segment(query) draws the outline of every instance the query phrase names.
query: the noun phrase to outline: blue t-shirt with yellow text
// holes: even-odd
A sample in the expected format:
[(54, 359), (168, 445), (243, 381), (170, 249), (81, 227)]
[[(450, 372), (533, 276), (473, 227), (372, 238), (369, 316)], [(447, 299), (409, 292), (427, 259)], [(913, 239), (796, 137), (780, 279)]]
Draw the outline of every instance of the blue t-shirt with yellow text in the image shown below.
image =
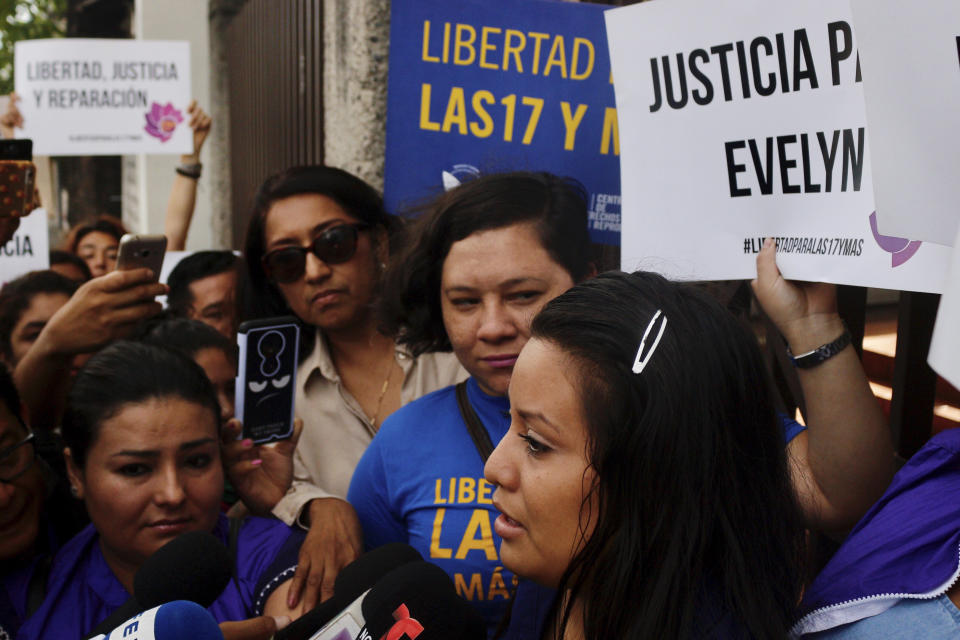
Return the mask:
[[(514, 584), (514, 575), (500, 565), (498, 555), (501, 539), (493, 532), (493, 522), (499, 514), (492, 504), (493, 485), (483, 478), (483, 462), (461, 416), (454, 386), (429, 394), (401, 408), (386, 420), (359, 462), (350, 485), (348, 500), (356, 509), (361, 523), (367, 548), (374, 548), (390, 542), (405, 542), (417, 549), (425, 559), (438, 565), (450, 575), (459, 594), (473, 604), (486, 621), (490, 636), (504, 615)], [(472, 377), (467, 382), (467, 392), (470, 403), (496, 445), (506, 433), (510, 424), (508, 398), (487, 395)]]

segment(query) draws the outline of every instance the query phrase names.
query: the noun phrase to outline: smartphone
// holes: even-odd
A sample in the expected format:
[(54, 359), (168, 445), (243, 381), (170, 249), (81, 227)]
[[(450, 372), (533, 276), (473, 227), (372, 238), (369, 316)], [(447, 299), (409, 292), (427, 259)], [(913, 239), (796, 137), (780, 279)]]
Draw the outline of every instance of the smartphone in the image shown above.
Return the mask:
[(5, 139), (0, 141), (0, 217), (22, 217), (28, 215), (36, 206), (34, 202), (36, 169), (32, 159), (32, 139)]
[(238, 327), (237, 342), (239, 348), (238, 373), (235, 388), (235, 414), (243, 426), (241, 437), (250, 439), (257, 444), (290, 438), (293, 432), (294, 406), (300, 332), (300, 323), (295, 317), (284, 316), (244, 322)]
[(165, 253), (167, 241), (165, 235), (145, 235), (125, 234), (120, 241), (117, 258), (116, 270), (127, 270), (148, 267), (154, 272), (154, 281), (158, 283)]

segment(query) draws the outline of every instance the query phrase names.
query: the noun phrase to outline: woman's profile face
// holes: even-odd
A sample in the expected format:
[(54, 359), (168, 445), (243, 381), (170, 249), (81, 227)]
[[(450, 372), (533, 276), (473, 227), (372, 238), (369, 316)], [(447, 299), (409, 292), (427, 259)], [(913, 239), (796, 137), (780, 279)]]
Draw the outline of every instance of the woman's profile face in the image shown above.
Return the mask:
[[(376, 291), (377, 277), (377, 264), (386, 258), (385, 246), (374, 247), (371, 230), (361, 230), (358, 235), (356, 251), (350, 259), (342, 263), (328, 264), (311, 253), (307, 253), (304, 273), (293, 282), (275, 283), (290, 308), (304, 323), (333, 331), (358, 324), (369, 314)], [(339, 225), (356, 224), (358, 220), (346, 212), (333, 199), (317, 194), (300, 194), (276, 201), (267, 212), (264, 223), (265, 254), (284, 247), (307, 247), (322, 233)]]
[(112, 235), (98, 231), (92, 231), (82, 236), (77, 245), (77, 255), (87, 263), (93, 277), (105, 275), (114, 269), (116, 264), (119, 241)]
[(440, 293), (444, 325), (454, 351), (462, 365), (478, 382), (483, 390), (492, 395), (505, 395), (520, 351), (527, 342), (532, 319), (547, 302), (573, 286), (573, 280), (565, 268), (553, 260), (542, 244), (533, 223), (521, 223), (501, 228), (480, 231), (452, 244), (442, 266)]
[(104, 556), (111, 565), (135, 568), (168, 541), (187, 531), (212, 531), (217, 519), (224, 483), (218, 444), (216, 418), (209, 408), (176, 396), (168, 396), (125, 405), (115, 414), (101, 423), (97, 437), (88, 450), (85, 467), (80, 469), (68, 458), (71, 483), (77, 489), (100, 536)]
[(497, 486), (493, 496), (494, 505), (501, 513), (493, 526), (503, 540), (499, 556), (504, 566), (517, 574), (549, 587), (556, 587), (570, 561), (593, 530), (595, 518), (592, 507), (583, 508), (584, 501), (596, 479), (588, 458), (588, 433), (576, 380), (571, 374), (577, 363), (551, 343), (534, 339), (527, 343), (517, 361), (509, 388), (511, 422), (509, 430), (485, 464), (485, 478)]

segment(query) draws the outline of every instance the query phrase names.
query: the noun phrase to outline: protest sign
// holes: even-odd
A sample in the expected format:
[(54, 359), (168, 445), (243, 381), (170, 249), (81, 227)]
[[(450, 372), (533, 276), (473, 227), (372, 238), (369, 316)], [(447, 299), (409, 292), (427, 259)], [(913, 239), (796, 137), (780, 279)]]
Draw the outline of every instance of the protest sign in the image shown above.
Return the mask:
[(189, 44), (185, 42), (91, 39), (69, 38), (21, 41), (15, 44), (15, 83), (25, 124), (18, 136), (32, 138), (36, 155), (114, 155), (143, 153), (164, 154), (181, 154), (192, 152), (192, 135), (185, 110), (191, 98)]
[(853, 24), (861, 56), (866, 112), (872, 161), (873, 184), (881, 233), (943, 244), (952, 242), (960, 224), (960, 130), (957, 126), (957, 111), (960, 106), (960, 4), (953, 0), (920, 0), (908, 3), (892, 0), (851, 0)]
[(579, 179), (588, 191), (591, 235), (594, 241), (613, 245), (619, 241), (620, 199), (617, 123), (601, 5), (532, 0), (516, 3), (505, 0), (394, 0), (392, 4), (385, 176), (385, 199), (388, 209), (395, 212), (482, 173), (516, 170), (546, 171)]
[(955, 387), (960, 388), (960, 281), (960, 232), (958, 232), (953, 244), (952, 261), (940, 301), (928, 357), (928, 364)]
[(49, 233), (47, 225), (47, 215), (44, 209), (38, 208), (25, 217), (21, 218), (20, 225), (13, 238), (0, 248), (0, 286), (30, 271), (49, 269)]
[(939, 292), (950, 255), (945, 247), (882, 235), (874, 205), (858, 57), (847, 4), (821, 0), (787, 4), (753, 0), (658, 0), (605, 12), (620, 126), (623, 203), (622, 266), (629, 271), (641, 267), (684, 279), (738, 279), (755, 277), (755, 259), (765, 235), (778, 238), (778, 264), (788, 278), (898, 289)]

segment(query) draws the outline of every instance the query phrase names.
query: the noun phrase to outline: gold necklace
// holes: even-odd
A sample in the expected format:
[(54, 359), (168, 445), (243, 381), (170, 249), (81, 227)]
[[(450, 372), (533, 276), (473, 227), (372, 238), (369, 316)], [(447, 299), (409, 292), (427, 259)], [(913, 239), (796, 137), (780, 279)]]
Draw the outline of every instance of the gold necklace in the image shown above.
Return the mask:
[(395, 361), (395, 357), (391, 351), (391, 356), (389, 361), (387, 374), (383, 382), (381, 390), (378, 398), (376, 410), (372, 420), (372, 425), (376, 431), (378, 427), (378, 422), (384, 398), (389, 386), (390, 380), (392, 377)]

